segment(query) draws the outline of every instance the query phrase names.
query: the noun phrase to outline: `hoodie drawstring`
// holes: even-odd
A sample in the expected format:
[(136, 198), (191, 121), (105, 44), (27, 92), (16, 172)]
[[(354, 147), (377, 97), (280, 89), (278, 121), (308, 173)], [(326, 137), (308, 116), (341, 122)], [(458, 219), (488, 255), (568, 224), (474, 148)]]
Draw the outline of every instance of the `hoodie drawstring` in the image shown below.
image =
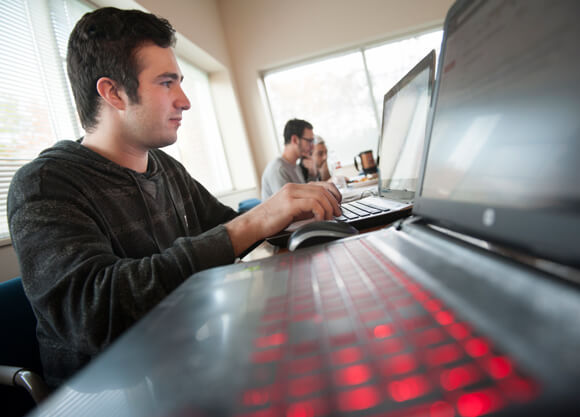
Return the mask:
[(161, 252), (161, 246), (156, 235), (152, 217), (150, 210), (148, 205), (142, 188), (138, 180), (133, 173), (129, 171), (129, 172), (139, 191), (144, 204), (146, 210), (147, 218), (152, 235), (155, 243), (157, 247), (158, 252)]

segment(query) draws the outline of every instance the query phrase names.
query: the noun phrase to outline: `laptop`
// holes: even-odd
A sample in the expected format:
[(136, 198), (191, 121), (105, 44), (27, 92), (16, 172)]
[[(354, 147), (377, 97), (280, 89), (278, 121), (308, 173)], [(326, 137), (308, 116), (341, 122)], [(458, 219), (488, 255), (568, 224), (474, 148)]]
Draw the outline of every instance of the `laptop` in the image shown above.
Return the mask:
[[(39, 409), (36, 415), (66, 403), (76, 411), (67, 415), (90, 415), (89, 410), (115, 409), (118, 414), (148, 416), (213, 415), (255, 417), (284, 416), (384, 416), (388, 417), (579, 416), (578, 388), (580, 381), (580, 188), (576, 179), (580, 177), (580, 62), (576, 42), (580, 37), (580, 3), (573, 1), (458, 1), (447, 14), (436, 83), (428, 119), (427, 142), (412, 216), (377, 231), (252, 262), (214, 268), (194, 275)], [(154, 393), (155, 407), (141, 396), (119, 395), (127, 391), (99, 391), (84, 398), (82, 394), (99, 381), (135, 381)]]
[[(433, 49), (384, 95), (382, 125), (377, 153), (378, 179), (377, 194), (341, 204), (342, 215), (335, 219), (346, 222), (359, 229), (363, 229), (389, 224), (398, 219), (410, 215), (414, 194), (417, 184), (421, 159), (424, 149), (426, 124), (430, 98), (433, 88), (435, 68), (435, 52)], [(285, 247), (289, 236), (295, 229), (313, 220), (309, 219), (293, 223), (282, 232), (266, 240), (273, 245)]]
[(353, 202), (341, 204), (343, 214), (337, 220), (343, 221), (361, 229), (387, 224), (410, 214), (419, 175), (420, 166), (424, 148), (427, 117), (433, 88), (435, 68), (435, 52), (433, 49), (395, 85), (384, 95), (381, 133), (378, 145), (377, 156), (378, 178), (378, 196), (369, 196)]
[[(399, 220), (395, 226), (255, 262), (203, 271), (194, 277), (200, 291), (224, 291), (224, 298), (233, 297), (246, 307), (230, 311), (231, 329), (243, 327), (245, 339), (230, 334), (228, 353), (207, 360), (216, 362), (231, 354), (240, 364), (227, 372), (238, 375), (241, 383), (233, 389), (231, 409), (243, 416), (282, 415), (343, 416), (549, 416), (580, 415), (577, 387), (580, 382), (580, 211), (580, 58), (575, 41), (580, 38), (580, 3), (574, 1), (548, 2), (537, 0), (505, 1), (457, 1), (446, 16), (443, 44), (427, 127), (428, 139), (411, 217)], [(222, 374), (208, 382), (216, 386), (224, 379)]]

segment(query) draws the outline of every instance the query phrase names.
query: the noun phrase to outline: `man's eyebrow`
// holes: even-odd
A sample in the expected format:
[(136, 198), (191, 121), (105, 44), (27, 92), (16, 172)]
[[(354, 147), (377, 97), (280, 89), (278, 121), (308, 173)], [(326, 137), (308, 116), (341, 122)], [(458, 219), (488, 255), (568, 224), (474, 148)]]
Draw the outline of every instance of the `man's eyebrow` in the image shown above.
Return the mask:
[(169, 78), (173, 80), (176, 80), (183, 81), (184, 77), (182, 75), (181, 77), (176, 73), (165, 72), (157, 76), (156, 79), (162, 79)]

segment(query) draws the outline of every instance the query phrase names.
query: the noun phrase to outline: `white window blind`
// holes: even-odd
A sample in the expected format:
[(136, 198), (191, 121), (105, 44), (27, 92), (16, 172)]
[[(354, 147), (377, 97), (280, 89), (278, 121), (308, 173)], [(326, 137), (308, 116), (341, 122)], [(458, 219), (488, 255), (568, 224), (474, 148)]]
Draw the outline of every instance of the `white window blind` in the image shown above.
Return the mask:
[(6, 213), (6, 201), (9, 185), (13, 175), (17, 169), (38, 155), (41, 150), (50, 146), (60, 139), (77, 139), (81, 133), (66, 76), (65, 65), (66, 42), (74, 24), (89, 8), (76, 0), (1, 0), (0, 5), (0, 14), (2, 21), (0, 28), (0, 207), (0, 239), (8, 237), (8, 229)]

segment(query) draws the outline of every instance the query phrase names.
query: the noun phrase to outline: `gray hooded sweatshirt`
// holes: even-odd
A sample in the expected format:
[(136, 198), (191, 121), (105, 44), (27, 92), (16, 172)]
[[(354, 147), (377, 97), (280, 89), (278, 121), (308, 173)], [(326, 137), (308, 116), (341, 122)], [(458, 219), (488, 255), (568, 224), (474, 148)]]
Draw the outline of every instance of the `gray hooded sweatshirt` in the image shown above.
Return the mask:
[(223, 223), (235, 217), (238, 213), (221, 203), (187, 173), (183, 166), (159, 149), (150, 151), (147, 172), (142, 174), (120, 166), (74, 141), (61, 141), (18, 171), (12, 181), (8, 198), (8, 217), (13, 246), (18, 256), (24, 288), (38, 320), (37, 332), (45, 378), (49, 385), (56, 387), (96, 356), (193, 273), (208, 268), (234, 262), (234, 254), (231, 242)]

